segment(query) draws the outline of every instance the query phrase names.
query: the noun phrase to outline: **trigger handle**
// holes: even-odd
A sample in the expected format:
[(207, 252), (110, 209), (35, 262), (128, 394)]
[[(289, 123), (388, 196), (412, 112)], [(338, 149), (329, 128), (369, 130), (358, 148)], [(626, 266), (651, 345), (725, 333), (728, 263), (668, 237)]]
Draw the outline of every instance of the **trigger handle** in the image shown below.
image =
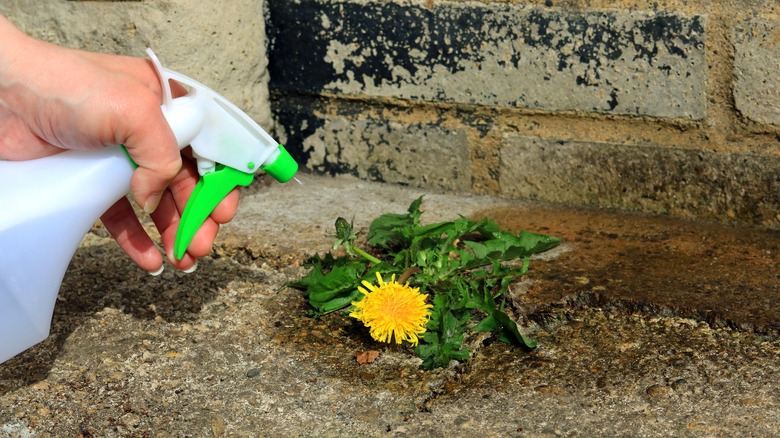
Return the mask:
[(195, 235), (201, 226), (216, 207), (231, 191), (238, 186), (247, 187), (253, 180), (254, 174), (245, 173), (224, 165), (218, 165), (215, 171), (201, 176), (192, 193), (186, 205), (179, 224), (174, 244), (174, 255), (177, 260), (181, 260), (186, 252)]

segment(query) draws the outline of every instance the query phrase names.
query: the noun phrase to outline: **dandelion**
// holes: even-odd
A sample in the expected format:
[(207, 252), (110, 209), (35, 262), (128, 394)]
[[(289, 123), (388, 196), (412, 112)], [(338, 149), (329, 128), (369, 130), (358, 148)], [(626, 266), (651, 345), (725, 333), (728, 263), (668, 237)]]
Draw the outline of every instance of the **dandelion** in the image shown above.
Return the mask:
[(362, 300), (351, 302), (355, 309), (348, 315), (362, 321), (369, 328), (371, 337), (377, 341), (389, 343), (394, 335), (397, 344), (401, 344), (404, 340), (409, 342), (415, 347), (419, 342), (418, 336), (426, 331), (425, 327), (430, 316), (432, 305), (425, 302), (427, 295), (419, 293), (419, 288), (409, 287), (408, 283), (404, 284), (396, 283), (394, 274), (389, 282), (383, 282), (381, 274), (377, 273), (379, 285), (375, 286), (367, 281), (361, 282), (365, 288), (359, 286), (358, 290), (364, 295)]

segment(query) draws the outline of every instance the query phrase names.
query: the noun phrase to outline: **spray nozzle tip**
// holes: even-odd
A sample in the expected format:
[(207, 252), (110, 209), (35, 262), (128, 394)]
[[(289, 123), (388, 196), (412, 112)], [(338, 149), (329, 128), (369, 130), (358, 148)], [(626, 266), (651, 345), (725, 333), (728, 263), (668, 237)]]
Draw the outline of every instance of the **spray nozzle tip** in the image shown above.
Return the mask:
[(293, 178), (297, 172), (298, 168), (298, 164), (285, 148), (283, 145), (279, 145), (278, 148), (279, 152), (273, 162), (261, 166), (261, 169), (266, 173), (270, 175), (279, 182), (283, 183), (287, 182)]

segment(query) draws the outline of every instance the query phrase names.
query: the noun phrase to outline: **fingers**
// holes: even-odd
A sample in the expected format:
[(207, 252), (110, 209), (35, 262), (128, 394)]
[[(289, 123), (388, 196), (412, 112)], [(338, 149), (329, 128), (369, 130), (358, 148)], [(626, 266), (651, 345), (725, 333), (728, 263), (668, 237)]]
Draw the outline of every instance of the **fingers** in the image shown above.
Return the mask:
[[(232, 190), (215, 209), (196, 233), (183, 258), (178, 261), (174, 256), (174, 243), (183, 211), (197, 181), (198, 176), (192, 165), (187, 163), (162, 196), (158, 207), (151, 217), (160, 234), (166, 258), (173, 267), (186, 271), (197, 267), (197, 259), (210, 253), (221, 224), (226, 223), (232, 219), (237, 209), (239, 198), (238, 189)], [(159, 250), (140, 223), (127, 198), (122, 198), (100, 217), (106, 228), (122, 248), (139, 267), (151, 273), (162, 272), (163, 260)]]
[(135, 214), (131, 205), (127, 198), (121, 198), (101, 216), (101, 220), (108, 231), (121, 247), (140, 268), (150, 272), (160, 272), (163, 260), (156, 246), (143, 228)]
[[(162, 113), (158, 100), (152, 100), (153, 104), (149, 105), (142, 104), (130, 110), (127, 116), (128, 126), (140, 127), (125, 137), (124, 143), (130, 155), (138, 166), (131, 180), (131, 191), (138, 205), (147, 213), (152, 213), (158, 206), (167, 187), (180, 170), (182, 165), (180, 151), (174, 135), (166, 121)], [(159, 99), (150, 92), (151, 99)]]
[(191, 162), (186, 162), (177, 177), (171, 182), (156, 211), (150, 215), (160, 233), (167, 258), (174, 267), (185, 270), (192, 266), (198, 258), (208, 255), (211, 251), (219, 229), (219, 225), (226, 223), (232, 219), (237, 209), (239, 197), (239, 190), (233, 190), (225, 197), (201, 226), (190, 243), (182, 260), (176, 260), (174, 253), (174, 244), (182, 214), (198, 180), (199, 176)]
[[(147, 214), (151, 214), (158, 207), (164, 191), (182, 167), (181, 155), (176, 138), (161, 110), (158, 83), (155, 87), (150, 87), (145, 99), (135, 96), (131, 106), (126, 111), (128, 116), (120, 118), (122, 122), (131, 129), (121, 140), (138, 167), (131, 178), (131, 191), (137, 203)], [(174, 82), (171, 86), (174, 97), (186, 94), (186, 90), (179, 84)], [(151, 69), (149, 61), (144, 61), (145, 65)]]
[[(174, 255), (174, 247), (175, 239), (181, 217), (181, 213), (172, 194), (169, 190), (163, 197), (157, 210), (150, 215), (160, 233), (164, 250), (169, 263), (177, 269), (186, 270), (192, 267), (197, 262), (197, 257), (201, 257), (207, 255), (211, 248), (209, 247), (205, 252), (199, 251), (196, 255), (189, 252), (185, 253), (181, 260), (177, 260)], [(216, 237), (216, 231), (214, 231), (212, 236)]]
[(231, 191), (217, 206), (209, 217), (218, 224), (226, 224), (232, 220), (237, 210), (239, 201), (239, 190), (236, 188)]

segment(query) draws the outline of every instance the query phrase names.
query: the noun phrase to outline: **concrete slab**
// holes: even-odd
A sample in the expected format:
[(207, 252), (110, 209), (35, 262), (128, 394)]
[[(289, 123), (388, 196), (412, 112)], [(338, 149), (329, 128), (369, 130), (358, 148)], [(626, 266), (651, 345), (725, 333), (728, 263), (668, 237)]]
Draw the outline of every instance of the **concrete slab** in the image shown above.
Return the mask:
[[(337, 216), (352, 218), (359, 229), (381, 212), (402, 212), (423, 190), (343, 178), (302, 175), (303, 185), (256, 184), (245, 192), (237, 219), (224, 228), (212, 256), (203, 260), (198, 271), (190, 275), (170, 271), (155, 279), (136, 269), (99, 228), (88, 236), (72, 262), (60, 295), (49, 340), (0, 366), (0, 435), (17, 436), (432, 436), (678, 435), (695, 436), (770, 435), (780, 418), (780, 366), (776, 303), (780, 293), (780, 234), (776, 231), (734, 228), (675, 219), (579, 210), (466, 195), (426, 193), (423, 220), (432, 222), (457, 216), (490, 216), (508, 228), (545, 232), (567, 238), (566, 245), (532, 262), (528, 278), (512, 287), (514, 313), (525, 330), (539, 341), (538, 349), (528, 354), (478, 335), (469, 340), (473, 358), (468, 364), (424, 372), (408, 349), (376, 345), (361, 327), (335, 314), (316, 320), (305, 316), (306, 304), (301, 294), (282, 285), (303, 273), (301, 262), (313, 251), (327, 251), (331, 241), (325, 236)], [(373, 364), (358, 365), (355, 354), (370, 349), (381, 353)]]

